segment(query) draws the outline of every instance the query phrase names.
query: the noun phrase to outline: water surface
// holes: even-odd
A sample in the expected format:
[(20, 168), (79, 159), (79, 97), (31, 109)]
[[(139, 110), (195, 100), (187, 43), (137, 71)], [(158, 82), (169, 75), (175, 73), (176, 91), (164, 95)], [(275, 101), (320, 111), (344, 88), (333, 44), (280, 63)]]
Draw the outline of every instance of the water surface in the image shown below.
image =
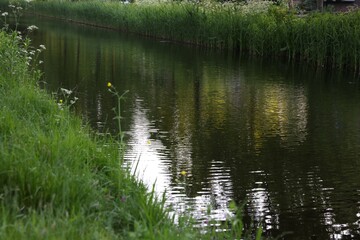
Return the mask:
[(360, 223), (360, 89), (357, 80), (335, 71), (316, 71), (305, 66), (287, 64), (275, 59), (267, 60), (242, 59), (227, 53), (211, 52), (169, 42), (126, 35), (111, 31), (32, 17), (28, 22), (41, 28), (31, 36), (35, 45), (46, 44), (43, 67), (47, 90), (55, 91), (62, 87), (74, 90), (79, 99), (74, 107), (77, 112), (99, 132), (109, 131), (116, 132), (113, 109), (117, 102), (107, 91), (106, 82), (112, 82), (119, 92), (130, 90), (123, 105), (123, 127), (126, 133), (128, 145), (126, 156), (127, 164), (139, 161), (138, 174), (150, 187), (155, 181), (155, 188), (159, 193), (166, 190), (169, 204), (179, 213), (183, 212), (192, 213), (201, 224), (207, 224), (211, 218), (223, 222), (230, 214), (229, 203), (232, 199), (238, 203), (246, 202), (244, 209), (244, 220), (249, 227), (262, 223), (266, 235), (272, 236), (291, 231), (284, 239), (359, 239)]

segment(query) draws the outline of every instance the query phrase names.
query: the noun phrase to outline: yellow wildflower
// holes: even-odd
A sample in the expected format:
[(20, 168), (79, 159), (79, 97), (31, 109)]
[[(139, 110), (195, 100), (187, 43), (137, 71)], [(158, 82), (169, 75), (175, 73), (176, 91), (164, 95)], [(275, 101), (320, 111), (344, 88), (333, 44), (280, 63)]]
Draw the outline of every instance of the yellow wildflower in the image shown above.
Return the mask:
[(183, 170), (184, 171), (182, 171), (179, 173), (184, 176), (188, 173), (187, 172)]
[(62, 98), (61, 100), (60, 98), (59, 103), (62, 104), (63, 102)]
[(109, 88), (113, 86), (112, 85), (111, 82), (108, 82), (107, 84), (107, 88), (108, 86)]

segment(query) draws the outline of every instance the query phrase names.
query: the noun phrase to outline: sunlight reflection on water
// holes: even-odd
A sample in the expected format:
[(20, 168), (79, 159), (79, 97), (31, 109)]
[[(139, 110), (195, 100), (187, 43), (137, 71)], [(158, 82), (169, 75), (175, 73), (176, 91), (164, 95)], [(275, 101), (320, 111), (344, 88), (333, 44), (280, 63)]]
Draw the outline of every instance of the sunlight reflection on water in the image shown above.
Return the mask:
[[(232, 189), (232, 183), (229, 175), (230, 170), (222, 166), (222, 162), (213, 160), (209, 172), (208, 183), (204, 183), (204, 187), (195, 194), (197, 195), (191, 198), (187, 192), (189, 185), (188, 178), (192, 177), (191, 168), (191, 149), (189, 144), (186, 145), (186, 139), (181, 139), (177, 140), (180, 146), (174, 150), (178, 159), (170, 159), (171, 155), (169, 150), (162, 144), (161, 140), (150, 139), (150, 133), (158, 131), (146, 116), (147, 110), (141, 107), (141, 101), (137, 100), (135, 104), (133, 115), (133, 122), (128, 132), (130, 136), (127, 152), (125, 156), (126, 164), (131, 166), (132, 172), (136, 175), (150, 188), (155, 184), (155, 190), (159, 196), (166, 191), (167, 205), (173, 210), (175, 214), (191, 213), (194, 218), (197, 219), (200, 225), (205, 225), (212, 220), (224, 221), (233, 214), (229, 209), (228, 205), (233, 196)], [(172, 161), (176, 161), (181, 166), (169, 171), (171, 167)], [(187, 172), (182, 176), (181, 171)], [(136, 174), (134, 172), (136, 167)]]

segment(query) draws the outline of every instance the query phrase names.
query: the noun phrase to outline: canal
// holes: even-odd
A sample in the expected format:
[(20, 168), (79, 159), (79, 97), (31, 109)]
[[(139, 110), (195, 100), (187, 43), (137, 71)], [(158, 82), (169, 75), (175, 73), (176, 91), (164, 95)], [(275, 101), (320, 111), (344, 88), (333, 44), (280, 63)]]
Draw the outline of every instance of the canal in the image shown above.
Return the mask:
[(107, 83), (111, 82), (120, 93), (129, 90), (123, 103), (122, 123), (127, 143), (125, 164), (131, 166), (137, 165), (137, 175), (151, 188), (152, 184), (159, 193), (166, 192), (168, 206), (177, 214), (190, 213), (196, 218), (199, 226), (209, 224), (210, 220), (225, 221), (232, 213), (229, 205), (232, 200), (239, 204), (244, 203), (244, 220), (248, 229), (262, 224), (266, 236), (276, 236), (285, 232), (291, 232), (283, 239), (355, 239), (360, 237), (360, 86), (358, 81), (350, 76), (335, 71), (315, 70), (297, 63), (289, 64), (276, 59), (265, 60), (240, 57), (224, 52), (208, 51), (164, 41), (123, 34), (116, 32), (42, 18), (29, 17), (24, 22), (28, 25), (37, 25), (39, 29), (29, 35), (36, 47), (43, 43), (47, 49), (40, 58), (45, 62), (40, 66), (44, 72), (42, 86), (58, 95), (61, 87), (72, 90), (78, 99), (72, 107), (84, 120), (100, 133), (117, 133), (113, 110), (117, 101), (107, 90)]

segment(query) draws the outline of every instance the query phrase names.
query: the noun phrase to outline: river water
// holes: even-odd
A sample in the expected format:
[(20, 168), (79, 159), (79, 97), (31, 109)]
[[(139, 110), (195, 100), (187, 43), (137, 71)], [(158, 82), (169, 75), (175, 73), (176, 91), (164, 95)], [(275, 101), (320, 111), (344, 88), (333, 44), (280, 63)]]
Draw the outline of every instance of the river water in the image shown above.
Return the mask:
[(79, 99), (73, 107), (88, 122), (100, 132), (117, 132), (112, 109), (116, 104), (116, 100), (107, 90), (107, 82), (111, 82), (120, 93), (129, 90), (123, 103), (122, 124), (128, 144), (125, 160), (127, 164), (138, 164), (137, 176), (150, 186), (155, 182), (155, 188), (160, 194), (166, 190), (167, 202), (177, 213), (192, 213), (199, 223), (205, 225), (212, 219), (223, 222), (231, 213), (229, 202), (244, 203), (244, 220), (249, 228), (261, 223), (267, 236), (276, 236), (281, 233), (292, 232), (283, 239), (360, 239), (360, 86), (358, 80), (335, 71), (314, 70), (308, 67), (288, 64), (275, 59), (265, 60), (238, 57), (224, 52), (208, 51), (163, 41), (122, 34), (117, 32), (39, 18), (30, 17), (25, 24), (36, 24), (40, 29), (30, 35), (35, 46), (43, 44), (48, 48), (41, 57), (44, 61), (41, 67), (44, 72), (45, 88), (54, 92), (61, 88), (72, 89)]

